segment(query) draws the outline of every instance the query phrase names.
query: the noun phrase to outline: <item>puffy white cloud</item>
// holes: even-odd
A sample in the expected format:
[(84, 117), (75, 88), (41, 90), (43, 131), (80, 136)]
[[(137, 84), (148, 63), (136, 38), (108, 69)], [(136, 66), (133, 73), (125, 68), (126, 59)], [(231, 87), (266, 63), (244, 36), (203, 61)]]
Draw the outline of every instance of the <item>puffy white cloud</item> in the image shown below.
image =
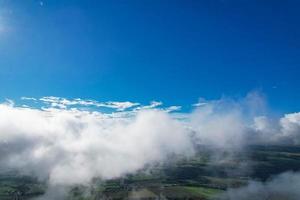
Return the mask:
[(251, 92), (244, 98), (238, 100), (234, 100), (230, 98), (221, 98), (220, 100), (208, 101), (201, 99), (201, 104), (196, 104), (197, 106), (194, 112), (187, 116), (190, 128), (196, 133), (195, 137), (198, 143), (202, 144), (211, 145), (224, 148), (240, 148), (250, 144), (275, 144), (296, 145), (300, 145), (300, 113), (285, 114), (282, 118), (271, 117), (267, 112), (267, 107), (264, 96), (259, 94), (258, 92)]
[(249, 133), (253, 134), (251, 138), (256, 141), (256, 137), (252, 138), (256, 132), (252, 127), (254, 118), (259, 114), (261, 110), (264, 110), (265, 105), (263, 96), (256, 92), (251, 92), (246, 97), (236, 100), (226, 97), (222, 97), (221, 99), (209, 101), (202, 98), (199, 99), (199, 103), (193, 104), (196, 108), (189, 116), (188, 125), (194, 132), (197, 143), (214, 146), (220, 148), (235, 149), (240, 148), (249, 143)]
[(194, 131), (196, 133), (195, 136), (199, 144), (211, 145), (223, 148), (232, 147), (238, 147), (243, 144), (244, 134), (246, 129), (246, 125), (243, 120), (241, 113), (238, 109), (227, 110), (225, 111), (220, 109), (219, 105), (212, 103), (208, 103), (197, 108), (191, 115), (190, 118), (190, 126)]
[(108, 179), (121, 176), (127, 173), (130, 173), (142, 168), (147, 164), (164, 160), (168, 155), (175, 154), (189, 154), (193, 152), (192, 145), (187, 132), (178, 122), (162, 111), (151, 110), (138, 112), (136, 116), (132, 118), (112, 118), (98, 112), (92, 112), (73, 110), (50, 109), (46, 110), (41, 110), (29, 108), (22, 108), (2, 104), (0, 107), (0, 149), (2, 153), (1, 162), (2, 166), (12, 167), (27, 171), (29, 173), (33, 172), (41, 178), (49, 177), (50, 184), (64, 184), (87, 183), (94, 177), (100, 177), (104, 179)]
[(271, 119), (265, 116), (255, 117), (253, 126), (252, 135), (255, 140), (255, 142), (260, 143), (274, 144), (295, 145), (299, 145), (300, 143), (300, 112), (296, 113), (294, 113), (286, 114), (282, 117), (278, 119)]
[(281, 127), (279, 136), (278, 136), (280, 141), (280, 139), (285, 139), (287, 143), (293, 144), (300, 145), (300, 112), (296, 113), (287, 114), (282, 118), (280, 120), (280, 127)]

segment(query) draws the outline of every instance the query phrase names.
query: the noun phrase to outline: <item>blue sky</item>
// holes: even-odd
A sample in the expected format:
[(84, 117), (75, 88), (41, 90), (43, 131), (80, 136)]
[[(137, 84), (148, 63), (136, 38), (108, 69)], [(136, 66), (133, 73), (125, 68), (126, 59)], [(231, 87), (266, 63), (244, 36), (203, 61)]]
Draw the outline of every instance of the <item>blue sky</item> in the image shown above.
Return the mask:
[(300, 110), (300, 50), (300, 15), (299, 11), (300, 1), (292, 0), (278, 1), (230, 0), (188, 1), (152, 1), (148, 0), (112, 1), (87, 0), (77, 1), (66, 1), (0, 0), (0, 97), (14, 99), (24, 96), (34, 97), (55, 96), (70, 98), (96, 99), (102, 101), (131, 101), (145, 103), (158, 99), (168, 105), (177, 105), (188, 106), (198, 101), (199, 97), (210, 99), (217, 99), (223, 95), (240, 97), (252, 90), (261, 90), (267, 97), (270, 107), (280, 112), (292, 112)]

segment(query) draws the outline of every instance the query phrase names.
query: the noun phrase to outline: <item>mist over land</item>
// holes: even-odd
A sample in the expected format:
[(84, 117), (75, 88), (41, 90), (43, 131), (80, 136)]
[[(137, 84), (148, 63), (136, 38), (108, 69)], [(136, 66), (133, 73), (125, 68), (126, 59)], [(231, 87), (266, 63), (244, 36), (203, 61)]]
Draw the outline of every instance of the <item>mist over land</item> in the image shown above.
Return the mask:
[[(213, 198), (234, 199), (275, 199), (281, 195), (281, 199), (296, 199), (300, 197), (297, 189), (300, 183), (298, 172), (287, 172), (281, 175), (276, 175), (285, 171), (298, 170), (299, 166), (286, 166), (276, 171), (256, 176), (251, 174), (258, 158), (254, 157), (250, 152), (257, 146), (274, 147), (278, 146), (296, 148), (295, 156), (299, 156), (298, 146), (300, 141), (300, 113), (287, 113), (277, 118), (272, 115), (262, 94), (258, 92), (251, 92), (246, 97), (238, 99), (227, 98), (211, 101), (201, 100), (190, 113), (179, 112), (180, 106), (164, 107), (161, 102), (154, 102), (145, 106), (138, 103), (124, 102), (110, 103), (101, 103), (94, 101), (78, 100), (69, 100), (64, 98), (48, 97), (37, 99), (23, 97), (23, 101), (39, 102), (43, 104), (41, 108), (23, 105), (19, 106), (10, 101), (2, 103), (0, 107), (1, 156), (0, 160), (2, 169), (16, 170), (20, 175), (34, 177), (40, 182), (45, 183), (47, 188), (45, 195), (39, 198), (65, 199), (70, 188), (79, 185), (90, 187), (94, 184), (96, 179), (103, 183), (138, 173), (152, 173), (158, 169), (174, 169), (174, 175), (165, 175), (171, 179), (175, 177), (178, 163), (191, 163), (196, 159), (205, 160), (205, 164), (213, 166), (207, 172), (201, 172), (201, 168), (196, 172), (196, 176), (214, 173), (228, 178), (249, 177), (237, 184), (238, 188), (234, 189), (230, 186), (215, 185), (211, 188), (230, 189)], [(107, 106), (114, 110), (110, 112), (102, 112), (96, 109), (90, 109), (91, 105), (100, 107)], [(251, 176), (257, 180), (251, 180)]]

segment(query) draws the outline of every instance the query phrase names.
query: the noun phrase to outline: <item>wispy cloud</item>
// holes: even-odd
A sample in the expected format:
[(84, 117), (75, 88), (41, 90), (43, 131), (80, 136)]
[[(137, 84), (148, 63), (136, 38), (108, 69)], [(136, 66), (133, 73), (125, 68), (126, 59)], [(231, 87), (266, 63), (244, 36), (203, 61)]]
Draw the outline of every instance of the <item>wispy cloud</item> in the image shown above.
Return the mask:
[(255, 200), (278, 199), (292, 200), (296, 200), (300, 199), (300, 173), (291, 172), (287, 172), (274, 177), (270, 180), (265, 183), (256, 181), (251, 181), (247, 186), (235, 189), (230, 189), (219, 199), (226, 200), (251, 200), (255, 199)]
[(120, 102), (114, 101), (104, 102), (100, 102), (93, 100), (84, 100), (79, 98), (73, 99), (69, 99), (58, 97), (48, 96), (50, 97), (43, 97), (38, 100), (47, 104), (52, 107), (65, 108), (72, 106), (83, 106), (87, 107), (91, 106), (98, 107), (103, 107), (115, 109), (118, 111), (123, 111), (130, 108), (140, 105), (139, 103), (129, 102), (130, 101)]
[(176, 106), (162, 107), (163, 103), (159, 101), (151, 101), (149, 105), (143, 105), (139, 103), (135, 102), (125, 101), (113, 101), (101, 102), (93, 100), (87, 100), (78, 98), (72, 99), (63, 98), (61, 97), (48, 96), (46, 97), (37, 98), (29, 97), (21, 97), (21, 100), (39, 102), (45, 104), (46, 108), (57, 108), (61, 109), (76, 108), (84, 107), (89, 108), (107, 108), (115, 110), (113, 111), (121, 112), (128, 111), (128, 113), (131, 112), (135, 113), (135, 112), (143, 110), (159, 109), (168, 112), (173, 112), (181, 110), (181, 106)]
[(36, 101), (38, 99), (31, 97), (21, 97), (21, 100), (25, 100)]

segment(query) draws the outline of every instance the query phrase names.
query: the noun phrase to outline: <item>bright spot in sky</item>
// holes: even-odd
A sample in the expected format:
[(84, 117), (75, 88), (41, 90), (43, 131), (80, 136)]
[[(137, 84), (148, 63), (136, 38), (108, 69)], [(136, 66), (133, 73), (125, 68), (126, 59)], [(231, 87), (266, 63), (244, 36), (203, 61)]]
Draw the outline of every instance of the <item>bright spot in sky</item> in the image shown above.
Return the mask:
[(0, 33), (4, 32), (4, 24), (3, 26), (2, 22), (0, 18)]
[(1, 10), (0, 13), (0, 34), (4, 32), (5, 29), (3, 16), (1, 14)]
[(3, 35), (4, 33), (9, 31), (10, 29), (9, 23), (9, 19), (10, 19), (13, 13), (13, 11), (9, 9), (0, 8), (0, 35)]

